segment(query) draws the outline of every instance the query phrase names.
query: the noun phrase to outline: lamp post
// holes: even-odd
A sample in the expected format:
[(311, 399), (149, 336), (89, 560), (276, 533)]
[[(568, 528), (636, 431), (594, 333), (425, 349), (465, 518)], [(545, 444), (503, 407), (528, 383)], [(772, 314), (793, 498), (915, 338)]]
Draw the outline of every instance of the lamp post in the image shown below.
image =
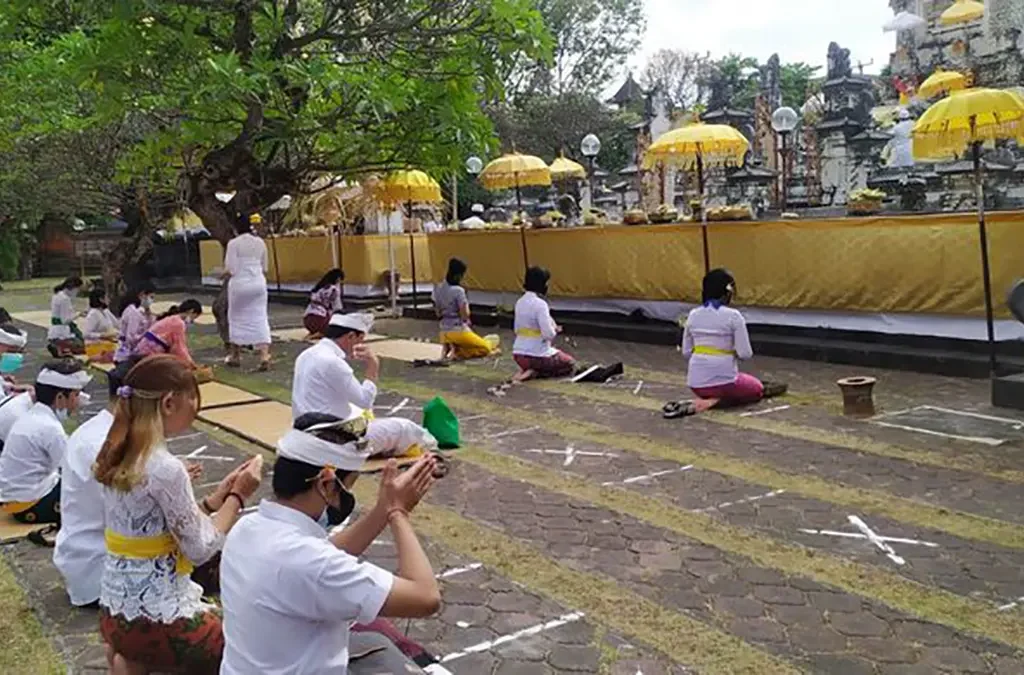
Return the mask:
[(788, 158), (789, 150), (787, 146), (787, 138), (796, 128), (800, 118), (797, 112), (792, 108), (783, 106), (773, 112), (771, 122), (774, 131), (780, 136), (781, 174), (781, 183), (780, 204), (782, 212), (786, 210), (788, 198)]
[(580, 149), (582, 154), (587, 158), (589, 163), (588, 186), (590, 208), (594, 209), (594, 176), (595, 158), (599, 154), (601, 147), (600, 139), (593, 133), (587, 135), (582, 139)]
[[(475, 179), (483, 169), (483, 161), (478, 157), (474, 155), (467, 158), (464, 165), (467, 173)], [(456, 226), (458, 226), (460, 222), (457, 212), (457, 204), (456, 206), (456, 214), (455, 216)]]

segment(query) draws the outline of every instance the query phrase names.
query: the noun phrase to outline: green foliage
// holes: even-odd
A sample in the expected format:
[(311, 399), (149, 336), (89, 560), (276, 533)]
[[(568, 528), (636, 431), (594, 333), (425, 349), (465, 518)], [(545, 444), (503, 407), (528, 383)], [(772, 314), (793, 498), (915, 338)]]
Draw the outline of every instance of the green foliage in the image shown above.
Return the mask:
[(596, 97), (619, 75), (628, 58), (635, 52), (646, 29), (646, 21), (643, 0), (535, 0), (545, 26), (555, 40), (550, 58), (520, 60), (506, 78), (511, 99), (521, 95), (557, 96), (567, 94), (586, 94)]
[(0, 150), (27, 139), (118, 128), (131, 122), (139, 132), (135, 142), (118, 149), (113, 180), (122, 187), (142, 177), (159, 191), (175, 189), (180, 178), (203, 179), (211, 151), (226, 153), (225, 169), (204, 191), (233, 186), (254, 193), (252, 208), (265, 205), (287, 191), (300, 191), (318, 174), (355, 175), (413, 164), (438, 173), (459, 167), (467, 154), (493, 146), (493, 133), (480, 101), (502, 96), (501, 76), (516, 59), (545, 59), (549, 44), (542, 20), (529, 0), (176, 0), (10, 0), (0, 12), (0, 93)]
[(801, 62), (781, 64), (780, 73), (780, 86), (784, 105), (792, 107), (798, 110), (813, 94), (817, 93), (817, 84), (813, 81), (821, 67), (811, 65)]

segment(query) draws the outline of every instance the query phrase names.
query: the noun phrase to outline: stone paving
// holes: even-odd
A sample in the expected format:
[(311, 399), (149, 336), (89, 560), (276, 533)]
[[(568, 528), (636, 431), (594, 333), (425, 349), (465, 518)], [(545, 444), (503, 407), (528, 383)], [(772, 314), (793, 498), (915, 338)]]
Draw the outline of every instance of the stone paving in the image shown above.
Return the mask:
[[(414, 419), (428, 394), (447, 396), (461, 419), (467, 448), (428, 498), (430, 508), (481, 527), (521, 554), (541, 555), (568, 574), (594, 580), (594, 589), (617, 587), (673, 616), (684, 617), (799, 671), (825, 674), (1024, 673), (1024, 606), (1012, 604), (1024, 595), (1024, 510), (1019, 502), (1024, 478), (1024, 443), (1014, 437), (996, 448), (842, 418), (834, 380), (854, 373), (879, 376), (878, 409), (892, 411), (926, 404), (1013, 418), (988, 407), (986, 382), (777, 359), (754, 359), (753, 370), (791, 383), (792, 396), (755, 408), (790, 407), (751, 417), (737, 410), (684, 421), (663, 421), (656, 410), (664, 400), (683, 397), (684, 365), (674, 349), (579, 337), (569, 349), (588, 362), (625, 361), (625, 380), (610, 386), (548, 384), (517, 387), (501, 400), (486, 395), (486, 388), (512, 368), (508, 358), (451, 369), (417, 369), (387, 361), (377, 415), (408, 399), (400, 414)], [(698, 668), (655, 629), (611, 629), (599, 611), (531, 635), (501, 639), (602, 604), (600, 598), (580, 596), (578, 604), (555, 601), (560, 589), (501, 564), (479, 566), (464, 540), (436, 527), (427, 543), (436, 573), (459, 572), (443, 579), (444, 609), (434, 618), (399, 625), (445, 661), (452, 673), (611, 673), (754, 672), (749, 666)], [(93, 613), (69, 610), (48, 553), (21, 542), (0, 550), (19, 577), (37, 614), (75, 673), (102, 666)], [(238, 386), (286, 400), (293, 358), (305, 344), (275, 344), (276, 368), (269, 374), (225, 373)], [(252, 448), (228, 434), (201, 429), (171, 445), (181, 455), (207, 444), (206, 455), (242, 457)], [(431, 322), (379, 320), (375, 333), (433, 339), (437, 329)], [(196, 327), (197, 358), (213, 364), (221, 355), (210, 327)], [(394, 569), (394, 551), (385, 537), (368, 551), (367, 558)], [(302, 308), (273, 306), (274, 326), (296, 326)], [(200, 487), (226, 473), (232, 463), (209, 461)], [(888, 554), (850, 516), (890, 543)], [(106, 397), (100, 384), (91, 408), (99, 408)]]

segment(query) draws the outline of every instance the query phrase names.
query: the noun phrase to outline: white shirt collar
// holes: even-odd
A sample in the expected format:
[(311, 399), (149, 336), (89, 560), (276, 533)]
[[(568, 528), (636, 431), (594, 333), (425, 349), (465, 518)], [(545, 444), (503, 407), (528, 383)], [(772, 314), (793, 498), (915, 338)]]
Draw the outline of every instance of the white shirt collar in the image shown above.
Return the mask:
[(346, 361), (347, 359), (345, 352), (334, 340), (325, 337), (320, 340), (319, 344), (325, 345), (325, 348), (332, 351)]
[(327, 533), (319, 524), (307, 515), (293, 508), (264, 498), (259, 505), (258, 514), (269, 519), (290, 524), (298, 528), (302, 534), (326, 539)]

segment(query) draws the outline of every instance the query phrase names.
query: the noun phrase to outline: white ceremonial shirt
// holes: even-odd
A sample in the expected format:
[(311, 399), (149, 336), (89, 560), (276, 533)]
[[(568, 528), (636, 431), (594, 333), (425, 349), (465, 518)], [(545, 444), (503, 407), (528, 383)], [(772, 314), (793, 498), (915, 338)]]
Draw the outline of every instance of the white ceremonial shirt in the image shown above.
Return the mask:
[(13, 426), (18, 419), (32, 408), (34, 402), (30, 393), (24, 391), (24, 393), (13, 395), (0, 401), (0, 442), (5, 442)]
[(62, 425), (50, 407), (37, 401), (13, 426), (5, 442), (4, 450), (0, 457), (0, 502), (35, 502), (48, 494), (59, 482), (59, 469), (65, 452), (67, 437)]
[(378, 392), (376, 385), (368, 380), (359, 382), (347, 360), (344, 351), (332, 340), (323, 338), (315, 345), (305, 350), (295, 361), (292, 394), (292, 406), (293, 420), (309, 412), (332, 414), (344, 420), (352, 417), (351, 406), (371, 410)]
[(513, 354), (538, 357), (548, 357), (558, 352), (551, 344), (557, 335), (557, 326), (551, 315), (548, 303), (535, 293), (527, 291), (516, 303), (514, 324), (516, 336), (513, 346)]
[(108, 410), (103, 410), (83, 424), (69, 437), (61, 474), (61, 527), (58, 533), (53, 560), (63, 577), (72, 604), (76, 606), (88, 605), (99, 599), (106, 552), (104, 532), (105, 520), (102, 488), (93, 475), (92, 467), (115, 419)]
[(73, 334), (69, 326), (77, 317), (77, 313), (74, 307), (72, 299), (66, 290), (55, 292), (51, 299), (51, 318), (59, 319), (60, 324), (55, 325), (51, 324), (48, 328), (47, 340), (63, 340), (72, 338)]
[(229, 533), (222, 554), (220, 579), (225, 645), (220, 675), (344, 675), (348, 672), (350, 626), (354, 622), (369, 623), (379, 615), (395, 580), (392, 574), (376, 566), (359, 560), (329, 542), (326, 531), (303, 512), (264, 499), (257, 512), (239, 521)]
[[(745, 320), (738, 310), (725, 306), (717, 308), (710, 306), (700, 306), (690, 311), (684, 331), (683, 354), (689, 361), (687, 377), (688, 386), (692, 388), (714, 387), (734, 383), (739, 375), (737, 360), (750, 359), (753, 355)], [(695, 353), (701, 346), (718, 351), (731, 352), (728, 354), (707, 354)]]

